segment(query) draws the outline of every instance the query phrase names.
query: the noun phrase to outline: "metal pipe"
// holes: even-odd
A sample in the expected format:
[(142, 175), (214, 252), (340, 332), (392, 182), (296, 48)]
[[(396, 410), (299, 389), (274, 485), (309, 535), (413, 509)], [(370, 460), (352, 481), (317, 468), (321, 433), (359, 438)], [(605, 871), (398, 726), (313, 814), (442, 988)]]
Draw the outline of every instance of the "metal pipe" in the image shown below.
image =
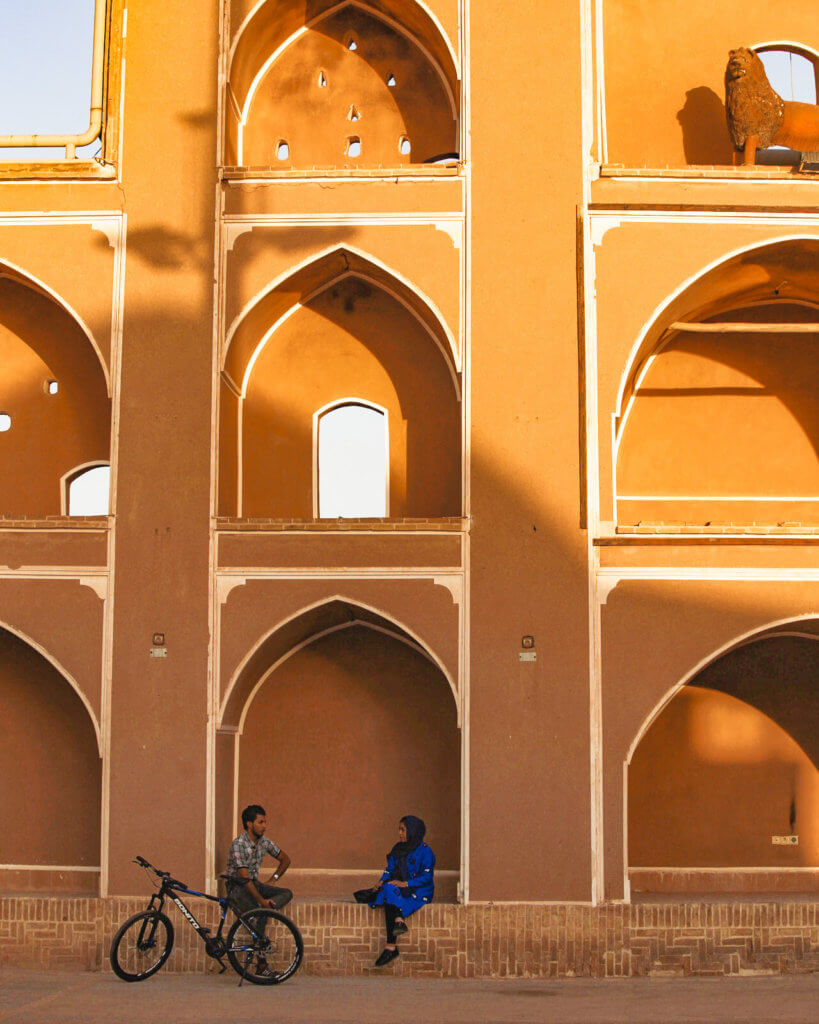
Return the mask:
[(100, 134), (102, 125), (105, 63), (105, 44), (107, 0), (95, 0), (91, 98), (90, 105), (90, 122), (88, 127), (82, 134), (64, 135), (14, 135), (0, 136), (0, 148), (22, 147), (44, 147), (65, 146), (68, 158), (74, 157), (76, 148), (91, 144)]

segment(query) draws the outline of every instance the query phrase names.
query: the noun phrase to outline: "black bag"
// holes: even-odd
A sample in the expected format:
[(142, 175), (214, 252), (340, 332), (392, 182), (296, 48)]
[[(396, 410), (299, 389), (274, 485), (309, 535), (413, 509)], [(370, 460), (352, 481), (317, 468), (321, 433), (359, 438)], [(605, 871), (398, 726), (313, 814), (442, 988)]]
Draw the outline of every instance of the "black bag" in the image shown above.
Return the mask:
[(362, 904), (369, 904), (375, 897), (378, 890), (375, 888), (368, 888), (355, 891), (353, 895), (356, 902)]

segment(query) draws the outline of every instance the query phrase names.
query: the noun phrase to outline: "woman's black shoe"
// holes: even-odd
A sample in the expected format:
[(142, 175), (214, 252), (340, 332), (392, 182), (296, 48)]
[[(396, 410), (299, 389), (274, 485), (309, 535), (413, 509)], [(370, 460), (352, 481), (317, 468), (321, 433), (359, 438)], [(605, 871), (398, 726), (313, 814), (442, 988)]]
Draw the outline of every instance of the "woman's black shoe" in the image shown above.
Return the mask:
[(396, 921), (393, 926), (393, 931), (396, 936), (408, 932), (408, 927), (404, 921)]
[(375, 967), (381, 967), (386, 965), (395, 959), (399, 956), (399, 951), (397, 949), (389, 949), (385, 948), (375, 962)]

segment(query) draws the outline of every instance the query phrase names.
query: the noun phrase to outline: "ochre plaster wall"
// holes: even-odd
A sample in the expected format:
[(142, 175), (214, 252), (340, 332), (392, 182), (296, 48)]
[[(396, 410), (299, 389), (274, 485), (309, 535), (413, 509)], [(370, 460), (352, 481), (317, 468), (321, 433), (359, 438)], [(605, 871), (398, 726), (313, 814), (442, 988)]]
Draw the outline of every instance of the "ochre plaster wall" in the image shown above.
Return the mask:
[(602, 0), (604, 16), (605, 76), (609, 161), (632, 167), (680, 167), (689, 164), (731, 164), (734, 153), (725, 122), (723, 77), (730, 49), (776, 41), (788, 41), (819, 49), (819, 15), (811, 4), (796, 3), (772, 5), (764, 0), (750, 0), (742, 5), (694, 0), (686, 3), (683, 16), (678, 0)]
[(364, 281), (351, 277), (322, 292), (275, 333), (253, 366), (243, 410), (243, 516), (313, 517), (313, 414), (330, 402), (354, 396), (387, 409), (390, 459), (390, 516), (455, 516), (460, 514), (460, 406), (445, 358), (415, 318), (391, 296)]
[[(381, 20), (355, 7), (348, 7), (317, 24), (288, 47), (266, 72), (251, 102), (244, 131), (242, 164), (287, 167), (377, 166), (396, 167), (421, 162), (457, 150), (457, 119), (439, 73), (418, 46)], [(347, 156), (347, 141), (354, 136), (362, 143), (359, 158)], [(288, 142), (289, 158), (281, 161), (276, 153), (281, 140)], [(411, 141), (411, 154), (402, 155), (398, 144), (403, 137)], [(349, 50), (349, 40), (355, 40), (356, 51)]]
[[(51, 298), (10, 278), (0, 278), (0, 412), (11, 416), (11, 428), (0, 435), (0, 514), (34, 516), (59, 515), (61, 510), (61, 478), (72, 469), (91, 461), (108, 461), (110, 448), (110, 407), (103, 370), (91, 344), (75, 320)], [(57, 381), (58, 393), (51, 396), (45, 387), (50, 380)]]
[[(439, 670), (420, 654), (395, 639), (365, 627), (354, 627), (320, 638), (291, 657), (269, 677), (250, 704), (239, 746), (238, 810), (250, 802), (259, 802), (268, 810), (269, 830), (300, 868), (362, 869), (379, 868), (395, 839), (398, 819), (408, 812), (423, 817), (440, 869), (457, 870), (459, 863), (460, 800), (460, 740), (452, 691)], [(220, 864), (227, 853), (219, 849)]]
[[(797, 743), (767, 715), (738, 698), (690, 684), (678, 693), (649, 729), (635, 753), (629, 769), (629, 867), (779, 867), (816, 866), (819, 862), (819, 770)], [(792, 802), (798, 818), (792, 832), (799, 834), (799, 846), (773, 846), (770, 836), (791, 834), (790, 817)]]
[(2, 861), (7, 864), (86, 866), (100, 865), (101, 765), (94, 728), (87, 711), (71, 686), (39, 653), (7, 631), (0, 628), (0, 704), (3, 710), (3, 740), (0, 744), (0, 770), (3, 826)]

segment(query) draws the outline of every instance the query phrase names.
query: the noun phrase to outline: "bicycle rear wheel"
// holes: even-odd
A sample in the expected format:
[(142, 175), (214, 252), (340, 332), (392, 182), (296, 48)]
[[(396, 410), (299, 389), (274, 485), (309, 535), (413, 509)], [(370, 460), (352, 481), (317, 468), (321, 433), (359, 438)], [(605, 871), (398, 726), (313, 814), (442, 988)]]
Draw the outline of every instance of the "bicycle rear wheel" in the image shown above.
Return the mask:
[(167, 960), (172, 949), (174, 938), (173, 927), (168, 917), (156, 910), (147, 910), (131, 917), (122, 925), (113, 938), (110, 953), (111, 966), (118, 977), (129, 982), (145, 980), (157, 972)]
[(227, 938), (227, 955), (232, 967), (245, 979), (255, 984), (279, 984), (292, 976), (301, 964), (303, 953), (303, 939), (296, 925), (286, 916), (266, 907), (247, 911), (232, 925)]

